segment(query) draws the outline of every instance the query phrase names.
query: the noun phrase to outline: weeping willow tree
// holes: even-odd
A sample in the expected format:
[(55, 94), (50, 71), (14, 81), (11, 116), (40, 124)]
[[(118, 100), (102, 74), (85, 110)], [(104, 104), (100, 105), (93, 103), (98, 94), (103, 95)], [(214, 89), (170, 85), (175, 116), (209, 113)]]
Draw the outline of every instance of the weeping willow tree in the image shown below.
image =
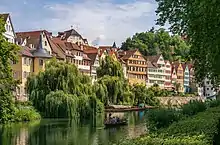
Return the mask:
[[(27, 88), (30, 100), (32, 101), (35, 108), (39, 111), (46, 117), (59, 118), (57, 117), (68, 118), (72, 118), (76, 116), (85, 117), (89, 117), (92, 113), (90, 112), (96, 112), (96, 108), (100, 108), (99, 110), (104, 110), (100, 107), (104, 107), (100, 103), (98, 99), (93, 99), (94, 95), (93, 90), (91, 84), (92, 84), (90, 78), (81, 74), (75, 65), (62, 62), (58, 62), (54, 59), (49, 62), (46, 66), (46, 71), (42, 72), (35, 76), (28, 78), (27, 84)], [(97, 106), (95, 108), (92, 101), (95, 101)]]

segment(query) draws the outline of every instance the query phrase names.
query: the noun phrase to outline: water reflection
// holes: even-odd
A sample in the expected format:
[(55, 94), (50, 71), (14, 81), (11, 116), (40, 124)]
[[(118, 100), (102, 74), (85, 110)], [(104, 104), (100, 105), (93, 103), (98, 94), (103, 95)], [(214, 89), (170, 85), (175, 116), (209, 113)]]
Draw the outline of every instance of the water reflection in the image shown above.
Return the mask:
[[(69, 121), (71, 120), (42, 120), (41, 122), (37, 122), (25, 124), (18, 124), (3, 126), (0, 127), (0, 141), (1, 145), (107, 145), (111, 142), (116, 142), (123, 138), (132, 138), (140, 135), (146, 132), (146, 125), (144, 124), (145, 120), (145, 112), (131, 112), (129, 113), (121, 113), (113, 114), (121, 116), (127, 117), (129, 121), (129, 125), (117, 128), (104, 129), (103, 123), (103, 119), (100, 117), (96, 119), (89, 120), (85, 120), (85, 122), (79, 122), (75, 120)], [(93, 126), (95, 121), (96, 127)]]

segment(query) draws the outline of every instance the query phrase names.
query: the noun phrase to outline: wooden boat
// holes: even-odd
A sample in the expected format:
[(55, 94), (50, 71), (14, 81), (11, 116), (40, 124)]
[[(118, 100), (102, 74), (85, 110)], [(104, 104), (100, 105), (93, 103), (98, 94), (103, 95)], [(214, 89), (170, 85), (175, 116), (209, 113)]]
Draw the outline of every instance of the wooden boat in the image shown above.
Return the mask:
[(122, 121), (118, 122), (113, 124), (114, 123), (105, 123), (105, 128), (117, 127), (122, 126), (128, 125), (128, 122), (126, 121)]

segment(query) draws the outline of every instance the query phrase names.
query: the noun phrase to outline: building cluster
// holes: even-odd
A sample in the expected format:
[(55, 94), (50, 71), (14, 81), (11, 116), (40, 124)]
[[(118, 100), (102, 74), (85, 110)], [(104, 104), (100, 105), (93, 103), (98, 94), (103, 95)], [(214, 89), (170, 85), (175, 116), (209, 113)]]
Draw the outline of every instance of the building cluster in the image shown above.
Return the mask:
[(45, 30), (22, 32), (15, 32), (13, 26), (10, 15), (8, 14), (0, 14), (5, 22), (5, 26), (6, 32), (3, 34), (8, 42), (14, 43), (20, 46), (21, 48), (18, 59), (18, 62), (12, 62), (12, 66), (14, 78), (20, 80), (20, 85), (16, 88), (15, 95), (19, 100), (27, 100), (26, 91), (26, 83), (29, 75), (38, 73), (45, 70), (45, 62), (53, 57), (60, 61), (68, 62), (76, 65), (81, 73), (87, 75), (91, 76), (93, 82), (97, 80), (96, 68), (99, 67), (100, 60), (104, 59), (107, 56), (111, 56), (115, 61), (119, 61), (123, 67), (124, 77), (128, 80), (130, 84), (145, 84), (148, 88), (156, 84), (162, 89), (171, 90), (176, 90), (183, 93), (199, 90), (199, 94), (205, 96), (210, 96), (215, 94), (215, 92), (210, 85), (207, 79), (205, 89), (209, 89), (208, 92), (204, 91), (204, 87), (198, 88), (194, 82), (194, 70), (191, 63), (171, 62), (164, 59), (162, 55), (150, 56), (143, 56), (137, 49), (133, 50), (124, 51), (118, 48), (114, 42), (112, 46), (103, 46), (95, 47), (89, 45), (87, 39), (83, 38), (76, 30), (72, 29), (63, 32), (59, 32), (55, 37), (51, 33)]

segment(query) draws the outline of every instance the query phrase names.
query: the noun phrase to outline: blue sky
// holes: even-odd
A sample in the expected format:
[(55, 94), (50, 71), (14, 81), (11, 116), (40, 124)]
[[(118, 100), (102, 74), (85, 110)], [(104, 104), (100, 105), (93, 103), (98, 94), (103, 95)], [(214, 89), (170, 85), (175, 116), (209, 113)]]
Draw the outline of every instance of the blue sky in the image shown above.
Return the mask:
[(0, 0), (1, 2), (0, 9), (0, 13), (8, 12), (11, 13), (12, 19), (13, 24), (16, 31), (26, 31), (44, 29), (53, 32), (54, 36), (59, 31), (63, 31), (71, 28), (71, 25), (80, 33), (92, 43), (103, 45), (110, 45), (115, 41), (119, 45), (127, 38), (138, 32), (149, 30), (153, 26), (155, 26), (155, 21), (156, 17), (155, 12), (157, 6), (155, 0)]

